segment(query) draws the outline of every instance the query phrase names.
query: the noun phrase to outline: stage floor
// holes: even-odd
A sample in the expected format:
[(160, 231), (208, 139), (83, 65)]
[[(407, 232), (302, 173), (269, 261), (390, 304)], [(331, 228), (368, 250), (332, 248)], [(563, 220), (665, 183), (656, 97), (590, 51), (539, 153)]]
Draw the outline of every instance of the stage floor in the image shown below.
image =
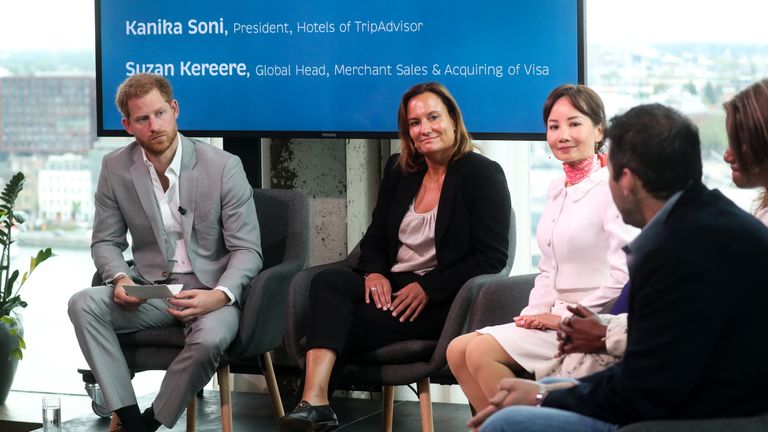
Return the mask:
[[(277, 429), (267, 394), (232, 392), (234, 431), (273, 431)], [(4, 432), (23, 432), (40, 430), (41, 400), (44, 395), (40, 393), (12, 392), (9, 400), (0, 412), (0, 429)], [(381, 400), (334, 398), (332, 405), (342, 424), (338, 430), (365, 432), (381, 431)], [(62, 414), (65, 432), (107, 431), (109, 419), (100, 419), (90, 411), (90, 399), (82, 396), (62, 396)], [(433, 413), (435, 430), (442, 432), (467, 432), (466, 423), (470, 416), (468, 405), (441, 403), (433, 403)], [(206, 390), (203, 398), (198, 400), (197, 411), (197, 432), (220, 431), (219, 395), (217, 391)], [(396, 401), (395, 405), (393, 430), (398, 431), (420, 431), (419, 403), (412, 401)], [(171, 431), (185, 432), (186, 414)], [(148, 395), (140, 398), (139, 404), (143, 410), (151, 401), (154, 395)], [(160, 432), (169, 430), (161, 427)]]

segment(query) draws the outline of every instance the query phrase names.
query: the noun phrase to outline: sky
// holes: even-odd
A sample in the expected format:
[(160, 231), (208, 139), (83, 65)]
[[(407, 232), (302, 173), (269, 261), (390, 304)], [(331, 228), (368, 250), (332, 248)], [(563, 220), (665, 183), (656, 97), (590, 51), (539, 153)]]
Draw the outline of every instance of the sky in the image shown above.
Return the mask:
[(624, 43), (641, 44), (664, 42), (697, 42), (754, 43), (768, 45), (768, 32), (765, 25), (765, 19), (768, 14), (768, 1), (764, 0), (587, 0), (587, 41), (605, 44), (620, 44)]
[[(768, 0), (586, 0), (588, 27), (587, 35), (589, 43), (614, 44), (644, 44), (662, 42), (739, 42), (768, 44), (768, 33), (764, 21), (768, 13)], [(0, 50), (63, 49), (94, 49), (94, 0), (0, 0)]]
[(95, 46), (94, 37), (94, 0), (0, 0), (0, 51), (9, 50), (21, 50), (44, 49), (58, 50), (63, 49), (91, 49)]

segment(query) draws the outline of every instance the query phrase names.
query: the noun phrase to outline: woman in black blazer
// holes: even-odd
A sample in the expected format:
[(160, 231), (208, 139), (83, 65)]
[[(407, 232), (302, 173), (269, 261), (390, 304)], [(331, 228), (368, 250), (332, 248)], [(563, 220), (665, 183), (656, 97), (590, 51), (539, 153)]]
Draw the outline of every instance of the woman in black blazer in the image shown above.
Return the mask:
[(511, 206), (505, 175), (499, 164), (473, 152), (475, 148), (466, 129), (457, 103), (445, 87), (437, 83), (425, 83), (414, 86), (404, 94), (399, 108), (398, 119), (401, 152), (391, 157), (386, 165), (371, 223), (360, 243), (361, 254), (357, 267), (326, 270), (313, 279), (310, 294), (310, 314), (308, 322), (305, 382), (302, 400), (294, 411), (281, 418), (280, 431), (330, 430), (339, 424), (328, 404), (328, 388), (331, 372), (338, 357), (360, 354), (406, 339), (438, 339), (453, 298), (464, 283), (476, 275), (499, 272), (506, 265)]

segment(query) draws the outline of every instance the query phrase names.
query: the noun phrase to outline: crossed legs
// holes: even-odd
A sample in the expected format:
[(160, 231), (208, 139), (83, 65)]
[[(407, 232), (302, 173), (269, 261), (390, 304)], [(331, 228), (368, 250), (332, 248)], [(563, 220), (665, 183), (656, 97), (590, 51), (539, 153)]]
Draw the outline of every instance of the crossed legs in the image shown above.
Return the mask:
[(451, 370), (474, 409), (480, 411), (489, 405), (489, 400), (498, 392), (498, 384), (502, 379), (515, 377), (514, 372), (524, 370), (491, 335), (474, 332), (455, 338), (448, 346), (446, 356)]

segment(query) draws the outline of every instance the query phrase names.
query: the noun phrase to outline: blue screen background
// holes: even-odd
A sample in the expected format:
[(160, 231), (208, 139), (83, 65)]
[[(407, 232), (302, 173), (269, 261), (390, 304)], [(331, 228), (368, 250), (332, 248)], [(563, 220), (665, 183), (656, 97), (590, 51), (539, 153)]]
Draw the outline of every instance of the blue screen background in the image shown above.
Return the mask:
[[(328, 131), (350, 136), (390, 135), (397, 131), (397, 110), (402, 93), (415, 83), (439, 80), (453, 93), (461, 108), (469, 131), (475, 135), (539, 134), (545, 132), (540, 110), (546, 96), (557, 84), (578, 82), (581, 67), (577, 0), (497, 0), (473, 2), (446, 0), (431, 5), (400, 0), (358, 2), (293, 0), (269, 1), (133, 1), (101, 0), (99, 7), (99, 40), (100, 133), (122, 131), (120, 116), (113, 103), (115, 89), (129, 75), (125, 63), (174, 65), (175, 73), (169, 77), (180, 105), (179, 129), (199, 131), (201, 135), (226, 135), (230, 132), (252, 132), (258, 135), (278, 135), (282, 132), (315, 135)], [(203, 63), (246, 63), (249, 76), (182, 76), (179, 63), (188, 61)], [(256, 65), (286, 65), (293, 72), (296, 65), (325, 66), (329, 77), (256, 76)], [(126, 21), (155, 22), (159, 19), (182, 24), (182, 35), (126, 35)], [(420, 32), (367, 32), (354, 31), (354, 21), (422, 23)], [(391, 65), (393, 76), (346, 76), (333, 74), (335, 65), (365, 65)], [(504, 76), (445, 76), (445, 66), (478, 65), (502, 65)], [(288, 23), (294, 34), (234, 34), (234, 24)], [(188, 20), (223, 22), (227, 34), (189, 35)], [(298, 22), (334, 24), (334, 33), (298, 33)], [(427, 76), (396, 76), (397, 65), (425, 65)], [(526, 75), (525, 65), (547, 66), (549, 75)], [(339, 25), (352, 21), (352, 30), (342, 33)], [(509, 75), (509, 68), (519, 65), (518, 74)], [(441, 73), (433, 74), (434, 64)]]

